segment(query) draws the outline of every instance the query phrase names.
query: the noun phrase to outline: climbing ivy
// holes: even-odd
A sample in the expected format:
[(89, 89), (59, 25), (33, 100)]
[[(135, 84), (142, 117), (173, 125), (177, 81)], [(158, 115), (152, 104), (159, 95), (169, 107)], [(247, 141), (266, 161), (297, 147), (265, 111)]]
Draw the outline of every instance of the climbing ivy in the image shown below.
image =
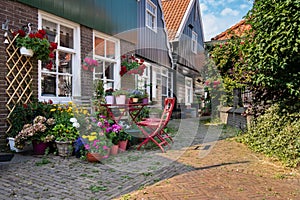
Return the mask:
[(243, 50), (245, 64), (241, 70), (252, 73), (251, 81), (248, 84), (252, 89), (256, 106), (257, 107), (265, 108), (276, 102), (283, 102), (290, 105), (299, 100), (300, 94), (300, 54), (299, 50), (300, 40), (300, 0), (284, 0), (280, 1), (270, 0), (256, 0), (252, 8), (247, 16), (247, 22), (251, 24), (252, 30), (246, 38), (246, 46)]

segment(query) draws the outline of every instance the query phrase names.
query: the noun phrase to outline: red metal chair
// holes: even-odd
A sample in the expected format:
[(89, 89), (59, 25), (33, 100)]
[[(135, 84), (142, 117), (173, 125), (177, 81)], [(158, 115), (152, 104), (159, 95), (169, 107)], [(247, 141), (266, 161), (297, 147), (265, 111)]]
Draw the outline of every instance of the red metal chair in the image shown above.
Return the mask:
[(150, 141), (154, 142), (162, 151), (162, 152), (166, 152), (165, 151), (163, 147), (167, 145), (170, 149), (170, 143), (166, 140), (169, 139), (172, 143), (173, 141), (171, 137), (171, 136), (167, 134), (164, 130), (164, 129), (167, 125), (171, 117), (173, 109), (174, 109), (175, 102), (175, 98), (166, 98), (164, 102), (164, 107), (163, 112), (161, 116), (161, 118), (147, 118), (137, 123), (138, 128), (140, 129), (145, 137), (145, 138), (142, 143), (137, 147), (138, 151), (141, 147), (141, 146), (145, 145)]

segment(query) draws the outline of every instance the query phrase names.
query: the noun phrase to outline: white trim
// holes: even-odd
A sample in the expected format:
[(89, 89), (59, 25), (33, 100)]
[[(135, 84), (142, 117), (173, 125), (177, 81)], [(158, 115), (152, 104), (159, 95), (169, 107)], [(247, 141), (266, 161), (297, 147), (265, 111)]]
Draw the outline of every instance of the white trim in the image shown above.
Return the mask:
[[(157, 14), (158, 16), (157, 11), (157, 6), (150, 0), (146, 0), (145, 5), (145, 26), (156, 33), (157, 33), (157, 21), (158, 19)], [(155, 9), (155, 14), (154, 12), (155, 17), (154, 26), (153, 28), (149, 26), (148, 27), (147, 20), (147, 9), (148, 11), (147, 6), (147, 3), (151, 4)], [(152, 12), (149, 11), (151, 14)]]
[[(70, 97), (58, 97), (42, 96), (41, 93), (41, 75), (42, 71), (41, 66), (41, 61), (38, 62), (38, 99), (41, 101), (46, 101), (50, 99), (55, 103), (65, 103), (70, 101), (76, 96), (80, 96), (81, 94), (81, 74), (80, 76), (81, 70), (81, 52), (80, 45), (81, 47), (80, 40), (80, 25), (77, 23), (72, 22), (68, 20), (48, 13), (40, 10), (38, 10), (38, 29), (42, 29), (42, 20), (43, 18), (52, 22), (58, 24), (65, 26), (74, 30), (74, 44), (73, 49), (68, 48), (64, 47), (58, 47), (58, 50), (75, 54), (72, 60), (72, 96)], [(54, 41), (59, 43), (57, 36)]]
[[(198, 47), (197, 49), (198, 41), (198, 34), (194, 31), (192, 31), (191, 44), (191, 49), (193, 53), (197, 54), (197, 51)], [(193, 36), (195, 36), (195, 41), (193, 37)], [(194, 50), (194, 46), (195, 44), (195, 48)]]
[[(185, 77), (185, 98), (186, 96), (185, 100), (185, 104), (187, 105), (191, 105), (191, 104), (193, 101), (193, 79), (189, 77)], [(188, 80), (189, 81), (191, 82), (191, 86), (188, 87), (187, 84)], [(190, 102), (188, 102), (188, 96), (190, 96)], [(190, 89), (190, 94), (188, 94), (188, 89)]]
[[(121, 77), (119, 73), (120, 71), (121, 60), (120, 59), (120, 40), (116, 38), (106, 34), (100, 32), (95, 30), (93, 30), (93, 59), (98, 59), (109, 62), (115, 63), (114, 70), (114, 76), (112, 80), (113, 80), (114, 84), (114, 89), (120, 89), (121, 87)], [(110, 41), (115, 43), (115, 59), (108, 58), (104, 56), (95, 55), (95, 46), (94, 48), (95, 41), (95, 37), (98, 37), (102, 38), (106, 41)], [(93, 79), (95, 79), (95, 75), (93, 75)], [(105, 49), (106, 51), (106, 46)], [(111, 80), (110, 78), (109, 80)], [(106, 52), (105, 53), (106, 55)]]
[(178, 40), (180, 36), (183, 31), (185, 25), (191, 12), (192, 8), (192, 6), (195, 2), (195, 0), (190, 0), (190, 2), (186, 11), (185, 12), (184, 16), (176, 33), (175, 38), (173, 41), (177, 41)]
[[(163, 29), (165, 33), (166, 39), (166, 43), (168, 50), (168, 55), (170, 59), (171, 63), (171, 68), (174, 69), (174, 62), (172, 58), (172, 54), (173, 50), (171, 48), (169, 39), (168, 34), (167, 28), (166, 25), (166, 21), (165, 21), (163, 12), (162, 13), (161, 17), (163, 24)], [(162, 3), (161, 4), (161, 0), (158, 1), (161, 11), (163, 11)]]

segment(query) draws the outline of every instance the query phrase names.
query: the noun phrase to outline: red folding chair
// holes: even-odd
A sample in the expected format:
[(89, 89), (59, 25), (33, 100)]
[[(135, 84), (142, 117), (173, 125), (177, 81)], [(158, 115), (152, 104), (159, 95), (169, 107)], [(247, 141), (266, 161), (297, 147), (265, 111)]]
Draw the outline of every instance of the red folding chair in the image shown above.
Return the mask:
[(164, 130), (164, 129), (167, 125), (171, 117), (172, 113), (175, 103), (175, 98), (166, 98), (164, 102), (164, 107), (163, 112), (161, 118), (148, 118), (144, 119), (141, 121), (136, 123), (138, 127), (142, 132), (145, 137), (145, 138), (142, 143), (137, 147), (138, 151), (141, 147), (141, 146), (145, 145), (150, 141), (154, 142), (162, 151), (162, 152), (166, 152), (165, 151), (163, 147), (167, 145), (170, 149), (170, 143), (166, 140), (169, 139), (172, 143), (173, 141), (171, 137), (171, 136), (167, 134)]

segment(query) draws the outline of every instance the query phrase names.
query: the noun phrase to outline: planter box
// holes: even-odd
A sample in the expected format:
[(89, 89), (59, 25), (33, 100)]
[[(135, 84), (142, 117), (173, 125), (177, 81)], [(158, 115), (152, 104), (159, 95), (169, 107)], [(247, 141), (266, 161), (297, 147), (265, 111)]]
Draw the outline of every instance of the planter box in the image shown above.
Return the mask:
[(11, 152), (12, 151), (14, 151), (18, 153), (19, 152), (31, 151), (33, 149), (32, 144), (31, 142), (26, 142), (26, 143), (23, 149), (19, 149), (15, 147), (15, 138), (13, 138), (9, 137), (8, 139)]

